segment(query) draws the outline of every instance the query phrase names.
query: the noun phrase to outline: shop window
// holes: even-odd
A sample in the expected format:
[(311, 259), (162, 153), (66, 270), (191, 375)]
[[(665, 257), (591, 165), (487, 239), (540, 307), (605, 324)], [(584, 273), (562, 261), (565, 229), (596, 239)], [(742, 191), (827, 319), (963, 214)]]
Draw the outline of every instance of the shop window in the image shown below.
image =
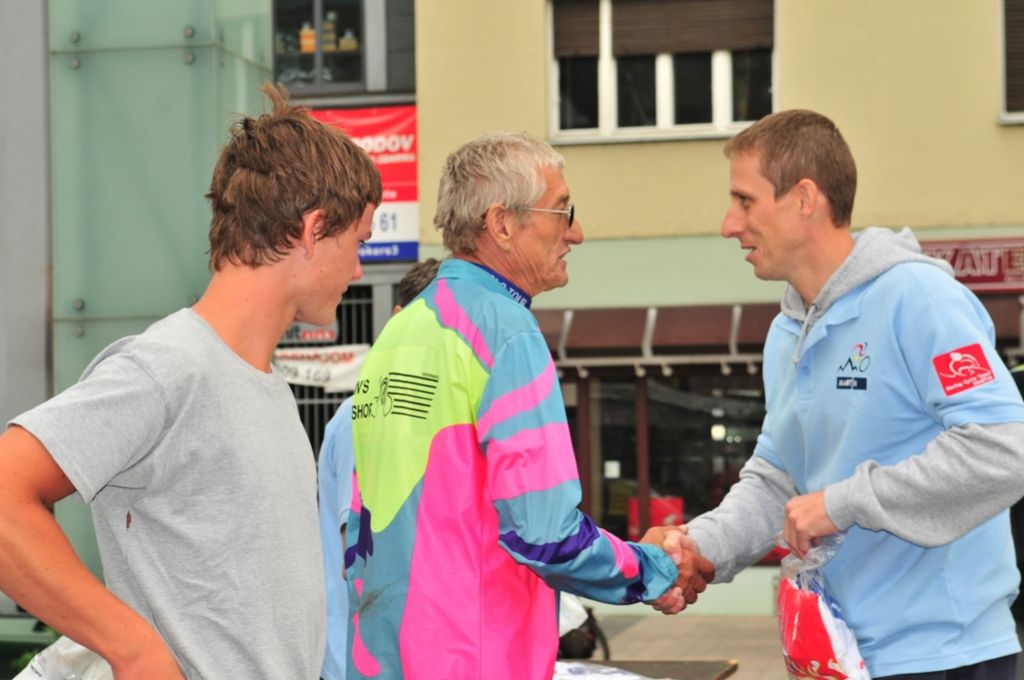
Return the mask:
[(295, 92), (305, 94), (413, 92), (414, 88), (413, 0), (389, 0), (388, 4), (361, 0), (275, 0), (273, 13), (274, 27), (274, 77)]
[(1012, 117), (1018, 120), (1024, 120), (1024, 0), (1003, 0), (1004, 66), (1004, 109), (1006, 114), (1016, 114)]
[[(552, 0), (553, 46), (553, 69), (558, 85), (555, 130), (573, 136), (635, 136), (642, 127), (648, 134), (729, 133), (737, 124), (757, 120), (772, 111), (773, 0)], [(592, 116), (581, 117), (575, 113), (585, 101)], [(586, 63), (586, 79), (580, 77), (580, 67)]]
[(591, 391), (591, 456), (596, 465), (592, 465), (592, 513), (601, 527), (624, 539), (628, 537), (629, 501), (636, 497), (638, 488), (637, 471), (635, 402), (636, 396), (635, 380), (630, 376), (592, 376), (589, 383)]
[[(692, 366), (679, 374), (637, 377), (631, 372), (604, 371), (590, 376), (590, 510), (601, 526), (622, 538), (636, 538), (645, 528), (637, 525), (639, 487), (646, 482), (649, 493), (649, 520), (655, 524), (669, 519), (678, 524), (717, 506), (737, 479), (741, 468), (752, 454), (765, 412), (761, 376), (746, 370), (723, 374), (718, 366)], [(643, 467), (638, 456), (638, 431), (642, 427), (646, 428), (647, 479), (639, 479)], [(641, 380), (646, 391), (646, 423), (639, 418), (636, 407)]]
[(650, 487), (652, 496), (683, 497), (685, 518), (691, 518), (717, 506), (738, 477), (739, 471), (752, 454), (765, 412), (761, 376), (737, 371), (725, 376), (714, 367), (701, 373), (692, 372), (687, 375), (647, 377)]

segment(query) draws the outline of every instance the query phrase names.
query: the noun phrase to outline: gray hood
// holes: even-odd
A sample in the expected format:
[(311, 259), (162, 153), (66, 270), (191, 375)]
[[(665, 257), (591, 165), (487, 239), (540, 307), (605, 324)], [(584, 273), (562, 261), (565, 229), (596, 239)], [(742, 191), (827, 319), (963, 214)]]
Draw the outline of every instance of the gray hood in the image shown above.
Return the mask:
[(803, 324), (793, 359), (797, 362), (804, 340), (809, 330), (834, 302), (862, 284), (875, 278), (896, 265), (907, 262), (918, 262), (930, 264), (953, 276), (953, 269), (946, 261), (924, 255), (918, 242), (908, 227), (897, 232), (884, 228), (870, 227), (852, 235), (855, 241), (853, 251), (826, 282), (816, 299), (806, 308), (800, 294), (788, 283), (784, 290), (781, 306), (783, 314)]

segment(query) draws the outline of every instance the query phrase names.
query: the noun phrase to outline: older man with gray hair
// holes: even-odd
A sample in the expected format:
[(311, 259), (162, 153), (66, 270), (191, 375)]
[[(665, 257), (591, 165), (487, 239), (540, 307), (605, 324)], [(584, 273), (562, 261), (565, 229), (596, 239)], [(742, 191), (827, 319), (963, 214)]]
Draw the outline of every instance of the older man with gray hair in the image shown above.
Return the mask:
[(365, 361), (353, 405), (355, 457), (361, 503), (358, 520), (350, 519), (346, 563), (352, 573), (351, 678), (550, 678), (557, 652), (557, 589), (608, 602), (673, 601), (677, 610), (692, 602), (714, 574), (708, 562), (681, 549), (685, 536), (655, 528), (644, 537), (649, 544), (626, 543), (602, 530), (576, 508), (582, 495), (555, 365), (529, 306), (535, 296), (569, 282), (565, 258), (584, 238), (563, 174), (564, 159), (547, 144), (526, 134), (488, 133), (463, 145), (448, 158), (441, 178), (435, 223), (452, 253), (428, 288), (389, 322)]

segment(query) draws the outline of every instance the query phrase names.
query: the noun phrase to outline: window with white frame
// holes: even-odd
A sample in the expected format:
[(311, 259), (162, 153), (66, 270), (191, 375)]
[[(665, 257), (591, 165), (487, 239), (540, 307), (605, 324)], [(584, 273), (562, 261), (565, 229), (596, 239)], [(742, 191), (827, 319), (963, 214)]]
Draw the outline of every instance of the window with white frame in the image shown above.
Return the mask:
[(726, 133), (737, 123), (756, 120), (772, 111), (772, 53), (774, 30), (774, 0), (552, 0), (553, 46), (552, 67), (557, 85), (557, 104), (551, 109), (555, 129), (560, 136), (628, 136), (665, 133)]
[(1024, 0), (1003, 0), (1004, 24), (1004, 112), (1024, 120)]

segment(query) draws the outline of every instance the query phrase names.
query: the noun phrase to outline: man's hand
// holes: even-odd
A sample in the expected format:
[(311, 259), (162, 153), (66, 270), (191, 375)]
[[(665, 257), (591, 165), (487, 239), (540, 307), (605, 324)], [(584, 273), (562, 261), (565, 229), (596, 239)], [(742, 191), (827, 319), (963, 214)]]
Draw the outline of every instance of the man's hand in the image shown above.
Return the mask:
[(658, 544), (672, 558), (678, 569), (679, 575), (675, 585), (651, 604), (656, 609), (666, 614), (678, 613), (697, 600), (698, 596), (714, 578), (714, 567), (709, 561), (701, 556), (695, 542), (687, 535), (685, 525), (653, 527), (647, 531), (640, 542)]
[(823, 490), (791, 498), (785, 506), (785, 521), (783, 533), (786, 542), (795, 555), (802, 559), (815, 544), (817, 539), (833, 534), (839, 531), (826, 512)]

